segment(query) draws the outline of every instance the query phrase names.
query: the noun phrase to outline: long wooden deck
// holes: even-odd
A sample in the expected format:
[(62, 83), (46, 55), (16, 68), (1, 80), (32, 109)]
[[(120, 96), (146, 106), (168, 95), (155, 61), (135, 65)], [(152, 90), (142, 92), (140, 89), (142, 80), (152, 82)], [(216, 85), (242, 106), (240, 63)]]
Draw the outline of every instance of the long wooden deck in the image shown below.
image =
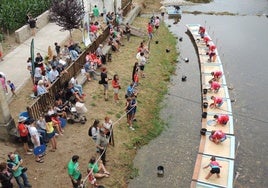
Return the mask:
[[(202, 102), (212, 103), (211, 96), (221, 96), (224, 101), (223, 105), (219, 108), (209, 108), (211, 107), (203, 108), (203, 112), (207, 112), (207, 117), (202, 119), (200, 129), (203, 128), (207, 129), (206, 135), (202, 136), (201, 137), (199, 149), (196, 161), (191, 184), (191, 188), (196, 188), (194, 187), (203, 188), (229, 188), (233, 187), (234, 166), (235, 152), (235, 144), (234, 127), (232, 114), (231, 101), (229, 96), (228, 89), (226, 81), (222, 64), (217, 49), (216, 50), (216, 62), (208, 62), (209, 57), (206, 54), (208, 48), (198, 32), (201, 25), (197, 24), (188, 24), (187, 27), (188, 31), (194, 42), (199, 58), (201, 77), (201, 90)], [(215, 93), (211, 92), (203, 93), (203, 89), (209, 88), (209, 84), (208, 81), (213, 78), (210, 73), (214, 71), (221, 71), (223, 75), (219, 82), (221, 86), (219, 92)], [(222, 167), (221, 169), (220, 178), (217, 178), (216, 175), (212, 175), (208, 180), (204, 179), (211, 169), (203, 169), (203, 167), (209, 164), (211, 156), (215, 156), (217, 161), (219, 162)], [(227, 139), (223, 142), (219, 144), (215, 144), (215, 143), (209, 140), (209, 136), (212, 130), (221, 130), (227, 135)], [(224, 126), (220, 125), (211, 125), (210, 122), (212, 122), (214, 118), (212, 117), (217, 114), (228, 114), (230, 118), (228, 123)], [(205, 36), (208, 36), (208, 33), (205, 33)]]

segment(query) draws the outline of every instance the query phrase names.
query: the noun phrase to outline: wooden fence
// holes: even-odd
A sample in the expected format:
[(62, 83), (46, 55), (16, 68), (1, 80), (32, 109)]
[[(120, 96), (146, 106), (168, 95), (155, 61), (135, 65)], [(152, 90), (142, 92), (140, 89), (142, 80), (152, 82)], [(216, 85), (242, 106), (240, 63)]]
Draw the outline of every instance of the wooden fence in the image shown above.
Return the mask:
[(66, 70), (68, 73), (63, 74), (53, 82), (53, 83), (46, 94), (40, 96), (34, 101), (32, 105), (28, 106), (27, 109), (29, 116), (35, 119), (39, 118), (43, 113), (48, 111), (48, 108), (52, 105), (54, 105), (55, 99), (55, 95), (58, 91), (66, 86), (72, 77), (80, 73), (82, 67), (84, 67), (86, 54), (89, 52), (96, 51), (97, 47), (98, 48), (99, 44), (102, 44), (106, 40), (109, 35), (109, 29), (110, 28), (106, 27), (102, 34), (83, 52), (79, 56), (76, 61), (71, 63)]
[[(55, 95), (59, 90), (64, 88), (73, 76), (78, 75), (80, 72), (85, 63), (85, 58), (87, 53), (89, 52), (96, 51), (99, 45), (100, 44), (104, 43), (107, 38), (108, 37), (110, 32), (108, 27), (106, 27), (102, 34), (83, 52), (80, 55), (76, 61), (71, 63), (66, 70), (69, 72), (62, 75), (53, 82), (53, 83), (46, 94), (39, 96), (33, 103), (33, 104), (27, 107), (27, 111), (30, 117), (37, 119), (46, 112), (47, 112), (49, 107), (54, 104), (55, 100)], [(124, 16), (131, 10), (132, 4), (132, 0), (131, 0), (124, 6), (123, 10), (123, 14)], [(113, 25), (116, 25), (116, 21), (114, 19)]]

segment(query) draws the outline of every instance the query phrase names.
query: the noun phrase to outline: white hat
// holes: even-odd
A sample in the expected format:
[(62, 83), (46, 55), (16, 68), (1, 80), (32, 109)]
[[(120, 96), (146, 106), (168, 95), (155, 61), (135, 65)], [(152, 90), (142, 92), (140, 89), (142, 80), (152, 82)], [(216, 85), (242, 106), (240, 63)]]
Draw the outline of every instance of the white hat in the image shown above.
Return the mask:
[(44, 84), (43, 80), (39, 80), (38, 83), (38, 85), (40, 85)]
[(20, 116), (18, 120), (19, 124), (21, 122), (23, 122), (27, 120), (27, 118), (23, 116)]

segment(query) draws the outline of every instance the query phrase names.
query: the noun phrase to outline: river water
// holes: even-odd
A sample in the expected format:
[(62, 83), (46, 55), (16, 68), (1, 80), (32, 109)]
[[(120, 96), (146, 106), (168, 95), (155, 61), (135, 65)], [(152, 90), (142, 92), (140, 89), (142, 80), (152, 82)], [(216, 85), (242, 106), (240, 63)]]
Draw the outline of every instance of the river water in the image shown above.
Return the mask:
[[(177, 43), (181, 54), (177, 68), (176, 74), (172, 79), (171, 85), (167, 96), (163, 104), (162, 117), (168, 124), (167, 128), (161, 135), (139, 151), (134, 161), (134, 166), (139, 169), (139, 176), (130, 182), (129, 187), (132, 188), (147, 187), (145, 188), (158, 187), (179, 188), (189, 187), (200, 140), (199, 133), (201, 124), (200, 83), (200, 77), (197, 57), (193, 46), (188, 35), (185, 34), (186, 30), (185, 24), (192, 23), (199, 23), (205, 25), (209, 34), (216, 43), (222, 61), (227, 82), (233, 89), (229, 91), (230, 97), (236, 100), (232, 105), (233, 111), (236, 142), (236, 146), (235, 175), (239, 174), (233, 187), (244, 188), (263, 188), (268, 187), (268, 149), (267, 145), (268, 125), (268, 119), (267, 114), (268, 110), (268, 76), (267, 78), (268, 70), (267, 62), (268, 56), (268, 18), (263, 14), (268, 14), (268, 0), (215, 0), (213, 3), (181, 8), (184, 10), (191, 11), (198, 10), (203, 12), (207, 12), (211, 11), (220, 12), (226, 11), (239, 14), (236, 16), (226, 16), (200, 15), (195, 16), (190, 14), (183, 15), (180, 24), (173, 25), (173, 20), (166, 20), (167, 25), (171, 25), (170, 29), (172, 33), (179, 37), (183, 37), (183, 41)], [(156, 175), (158, 165), (163, 165), (165, 168), (165, 176), (159, 179)], [(181, 82), (182, 74), (187, 76), (187, 82)], [(188, 64), (182, 60), (186, 57), (191, 60)]]

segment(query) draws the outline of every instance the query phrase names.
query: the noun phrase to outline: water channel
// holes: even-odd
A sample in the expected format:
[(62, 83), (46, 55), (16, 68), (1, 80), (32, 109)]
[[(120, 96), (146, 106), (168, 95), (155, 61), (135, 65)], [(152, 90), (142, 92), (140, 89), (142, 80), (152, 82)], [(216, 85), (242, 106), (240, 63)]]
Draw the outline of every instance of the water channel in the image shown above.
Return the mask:
[[(156, 139), (151, 141), (149, 145), (143, 147), (138, 153), (134, 161), (134, 166), (139, 169), (139, 177), (130, 181), (129, 188), (149, 187), (175, 187), (189, 187), (192, 175), (199, 144), (199, 131), (201, 124), (200, 76), (197, 57), (193, 45), (190, 40), (188, 35), (185, 34), (186, 30), (185, 24), (192, 23), (199, 23), (205, 25), (209, 34), (217, 44), (219, 54), (223, 63), (227, 83), (234, 89), (229, 91), (231, 97), (236, 101), (232, 103), (237, 150), (235, 164), (235, 172), (238, 177), (234, 187), (249, 188), (253, 187), (260, 188), (268, 187), (268, 150), (267, 146), (268, 124), (267, 110), (268, 102), (268, 79), (267, 75), (268, 71), (267, 61), (268, 57), (267, 49), (268, 41), (268, 18), (264, 15), (268, 13), (268, 0), (246, 0), (242, 1), (236, 0), (216, 0), (210, 4), (187, 7), (183, 7), (183, 10), (192, 11), (196, 10), (204, 12), (214, 11), (219, 12), (226, 11), (239, 14), (235, 16), (198, 15), (184, 14), (180, 23), (175, 25), (173, 24), (173, 20), (166, 20), (166, 25), (171, 25), (170, 29), (172, 33), (179, 37), (183, 37), (183, 41), (177, 43), (181, 54), (177, 68), (176, 75), (172, 78), (169, 91), (163, 104), (162, 117), (168, 125), (165, 131)], [(165, 166), (165, 175), (162, 179), (156, 176), (156, 169), (159, 164)], [(187, 76), (187, 82), (181, 82), (182, 74)], [(188, 64), (182, 60), (186, 57), (191, 60)]]

